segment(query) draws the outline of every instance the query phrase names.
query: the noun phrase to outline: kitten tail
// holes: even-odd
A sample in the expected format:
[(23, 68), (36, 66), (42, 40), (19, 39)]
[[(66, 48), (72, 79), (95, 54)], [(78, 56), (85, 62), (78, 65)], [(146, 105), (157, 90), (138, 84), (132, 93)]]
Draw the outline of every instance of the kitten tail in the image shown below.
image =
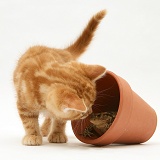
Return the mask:
[(76, 59), (86, 50), (90, 43), (93, 38), (94, 34), (94, 33), (96, 30), (98, 26), (101, 21), (105, 16), (107, 12), (106, 10), (103, 10), (99, 12), (92, 17), (85, 28), (82, 33), (74, 43), (72, 44), (67, 48), (65, 49), (68, 51), (72, 54), (74, 59)]

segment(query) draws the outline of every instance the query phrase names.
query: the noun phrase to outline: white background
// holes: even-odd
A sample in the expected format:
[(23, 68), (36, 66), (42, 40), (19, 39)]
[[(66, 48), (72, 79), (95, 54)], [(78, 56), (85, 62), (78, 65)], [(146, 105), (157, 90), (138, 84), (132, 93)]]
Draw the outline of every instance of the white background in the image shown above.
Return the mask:
[(100, 64), (127, 80), (134, 91), (138, 94), (148, 103), (154, 108), (158, 116), (160, 116), (160, 28), (160, 0), (136, 0), (132, 1), (126, 0), (53, 0), (1, 0), (0, 5), (0, 93), (0, 159), (11, 159), (20, 160), (39, 159), (37, 160), (52, 159), (69, 160), (73, 159), (77, 160), (88, 159), (97, 159), (101, 158), (114, 160), (115, 159), (152, 159), (157, 160), (160, 155), (159, 151), (160, 147), (160, 124), (158, 123), (156, 132), (148, 142), (140, 145), (112, 145), (101, 147), (96, 147), (79, 142), (75, 137), (71, 128), (70, 123), (67, 124), (67, 132), (69, 139), (68, 144), (49, 144), (45, 138), (42, 146), (34, 147), (29, 147), (21, 145), (21, 138), (25, 134), (19, 117), (17, 113), (15, 94), (12, 80), (12, 76), (17, 60), (29, 46), (40, 44), (52, 47), (65, 47), (77, 37), (84, 27), (92, 15), (102, 9), (108, 9), (108, 14), (100, 25), (96, 33), (94, 40), (85, 54), (80, 60), (85, 63), (94, 64)]

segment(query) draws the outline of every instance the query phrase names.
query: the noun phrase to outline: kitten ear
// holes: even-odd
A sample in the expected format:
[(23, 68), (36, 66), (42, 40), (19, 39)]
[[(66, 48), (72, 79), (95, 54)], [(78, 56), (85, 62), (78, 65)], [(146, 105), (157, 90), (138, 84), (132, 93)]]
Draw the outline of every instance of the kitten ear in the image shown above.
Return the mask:
[(73, 95), (69, 95), (65, 97), (64, 98), (63, 103), (61, 107), (62, 111), (66, 112), (71, 111), (75, 111), (86, 112), (87, 110), (87, 108), (84, 103), (83, 100), (78, 97), (79, 96)]
[(88, 65), (82, 64), (82, 68), (85, 73), (89, 79), (90, 78), (92, 81), (95, 81), (101, 78), (105, 75), (106, 71), (106, 68), (102, 66), (98, 65)]

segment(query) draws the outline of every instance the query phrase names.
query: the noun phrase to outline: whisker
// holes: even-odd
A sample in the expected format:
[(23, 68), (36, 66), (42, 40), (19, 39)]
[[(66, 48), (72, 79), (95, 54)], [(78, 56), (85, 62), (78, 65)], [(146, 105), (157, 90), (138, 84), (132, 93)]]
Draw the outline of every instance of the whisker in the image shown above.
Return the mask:
[(74, 127), (74, 130), (76, 134), (77, 132), (77, 123), (78, 123), (77, 121)]
[(106, 104), (102, 105), (103, 104), (94, 104), (94, 108), (98, 106), (106, 106)]
[(110, 107), (110, 105), (106, 104), (104, 105), (96, 104), (96, 107), (106, 107), (106, 106)]
[(96, 106), (96, 107), (93, 108), (97, 110), (101, 112), (102, 112), (102, 108), (101, 110), (100, 108)]
[(95, 109), (98, 110), (101, 112), (103, 111), (99, 108)]
[(82, 118), (80, 125), (80, 134), (83, 133), (83, 120)]
[(108, 95), (106, 94), (107, 95), (103, 94), (101, 95), (97, 95), (97, 98), (106, 98), (107, 97), (114, 98), (115, 96)]
[(78, 120), (77, 119), (76, 124), (74, 128), (76, 134), (77, 134), (79, 125), (80, 124), (80, 120)]
[[(104, 107), (107, 109), (108, 106), (110, 109), (111, 106), (107, 104), (101, 105), (103, 104), (94, 104), (93, 109), (94, 109), (98, 110), (102, 112), (102, 110), (104, 111), (104, 110), (103, 106)], [(101, 109), (100, 110), (100, 108), (101, 108)], [(103, 108), (103, 109), (102, 109), (102, 108)]]
[(84, 124), (85, 128), (87, 125), (87, 121), (88, 120), (84, 119)]
[(97, 92), (99, 94), (109, 90), (114, 87), (115, 83), (110, 87), (101, 91)]

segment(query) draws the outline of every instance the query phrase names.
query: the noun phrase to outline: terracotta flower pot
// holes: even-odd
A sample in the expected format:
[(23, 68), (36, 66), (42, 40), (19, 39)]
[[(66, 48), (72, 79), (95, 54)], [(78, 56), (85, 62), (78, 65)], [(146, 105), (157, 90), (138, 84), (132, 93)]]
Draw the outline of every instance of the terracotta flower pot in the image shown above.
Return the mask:
[(150, 139), (154, 132), (156, 128), (157, 122), (157, 117), (155, 111), (140, 97), (133, 91), (129, 85), (124, 79), (109, 71), (104, 77), (97, 81), (97, 97), (95, 102), (93, 106), (93, 112), (95, 113), (102, 112), (117, 111), (117, 114), (112, 124), (108, 130), (104, 134), (99, 137), (94, 138), (90, 137), (86, 137), (82, 136), (82, 134), (87, 126), (91, 124), (88, 116), (86, 119), (73, 121), (71, 122), (73, 131), (76, 137), (81, 141), (88, 144), (101, 145), (107, 145), (112, 143), (133, 144), (141, 143), (145, 142)]

